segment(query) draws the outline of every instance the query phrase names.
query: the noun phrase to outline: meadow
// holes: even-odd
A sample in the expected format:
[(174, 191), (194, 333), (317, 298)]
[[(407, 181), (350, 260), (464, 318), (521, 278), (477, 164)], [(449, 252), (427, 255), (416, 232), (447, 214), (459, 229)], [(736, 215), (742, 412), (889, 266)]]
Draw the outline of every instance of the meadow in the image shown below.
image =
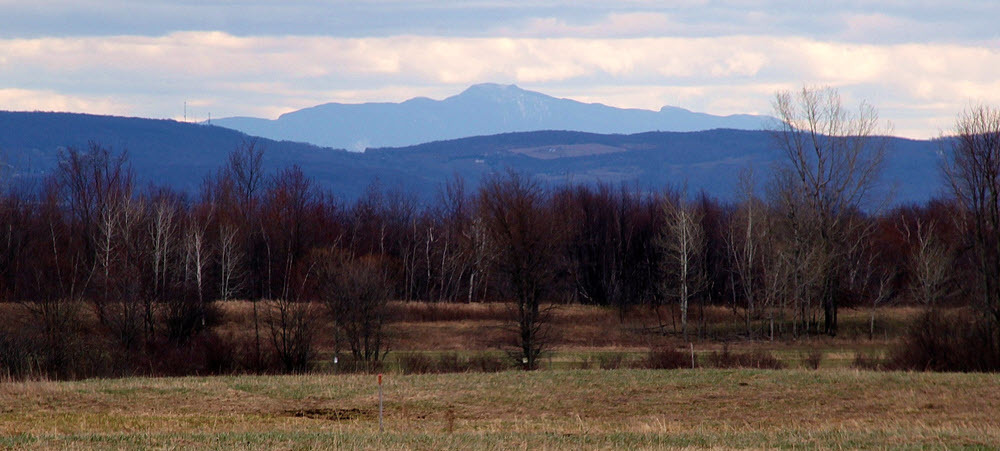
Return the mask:
[(754, 448), (788, 447), (823, 448), (918, 448), (991, 447), (1000, 442), (1000, 376), (993, 374), (964, 374), (873, 372), (842, 369), (818, 370), (645, 370), (623, 369), (410, 375), (388, 374), (385, 378), (385, 431), (378, 432), (376, 376), (365, 374), (102, 379), (67, 382), (30, 381), (0, 383), (0, 446), (39, 449), (139, 448), (299, 449), (316, 448), (441, 449), (645, 449), (669, 447)]
[[(509, 358), (497, 344), (506, 311), (500, 304), (450, 305), (446, 308), (424, 303), (391, 303), (394, 320), (388, 330), (390, 349), (384, 367), (385, 429), (379, 432), (375, 373), (344, 373), (332, 363), (332, 344), (319, 339), (314, 372), (300, 375), (223, 375), (204, 377), (91, 379), (75, 381), (0, 381), (0, 447), (39, 449), (145, 448), (288, 449), (328, 448), (421, 449), (649, 449), (669, 447), (750, 448), (792, 447), (819, 448), (916, 448), (993, 447), (1000, 441), (1000, 375), (866, 371), (851, 367), (858, 353), (881, 356), (898, 338), (917, 309), (898, 307), (880, 311), (877, 336), (868, 339), (868, 311), (844, 311), (840, 337), (804, 337), (797, 340), (742, 340), (731, 319), (740, 313), (717, 307), (707, 311), (704, 338), (693, 342), (698, 369), (655, 370), (634, 368), (654, 347), (673, 346), (688, 351), (691, 347), (651, 327), (649, 312), (634, 311), (621, 321), (614, 310), (584, 306), (563, 306), (552, 315), (550, 347), (539, 370), (527, 372), (499, 366), (491, 372), (470, 371), (439, 374), (414, 374), (413, 355), (432, 361), (489, 356), (498, 363)], [(778, 370), (711, 368), (711, 356), (724, 348), (739, 352), (757, 350), (772, 354), (786, 369)], [(215, 331), (221, 334), (248, 334), (248, 302), (221, 303), (222, 319)], [(811, 369), (807, 358), (820, 354), (818, 369)]]

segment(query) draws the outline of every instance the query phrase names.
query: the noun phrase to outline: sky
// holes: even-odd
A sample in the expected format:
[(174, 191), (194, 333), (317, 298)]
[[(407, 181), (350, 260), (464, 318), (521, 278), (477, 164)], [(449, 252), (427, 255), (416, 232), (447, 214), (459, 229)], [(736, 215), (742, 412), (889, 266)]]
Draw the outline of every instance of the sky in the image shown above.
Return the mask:
[(283, 113), (328, 102), (401, 101), (418, 96), (440, 99), (459, 93), (471, 84), (486, 82), (510, 84), (556, 96), (620, 107), (654, 109), (667, 105), (714, 114), (770, 114), (775, 92), (811, 86), (835, 87), (849, 106), (864, 101), (874, 105), (899, 137), (930, 138), (952, 130), (956, 115), (973, 104), (1000, 105), (1000, 2), (917, 0), (875, 1), (701, 0), (657, 1), (360, 0), (346, 1), (238, 0), (0, 0), (0, 110), (59, 111), (182, 119), (195, 120), (233, 116), (276, 117)]

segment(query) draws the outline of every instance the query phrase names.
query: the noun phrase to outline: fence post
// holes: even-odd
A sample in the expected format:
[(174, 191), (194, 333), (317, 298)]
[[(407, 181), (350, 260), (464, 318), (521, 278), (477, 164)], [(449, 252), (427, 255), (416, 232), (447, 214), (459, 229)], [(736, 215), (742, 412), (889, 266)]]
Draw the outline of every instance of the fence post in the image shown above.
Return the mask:
[(379, 432), (382, 433), (384, 429), (383, 428), (383, 400), (382, 377), (381, 372), (378, 376), (378, 397), (379, 407), (378, 405), (379, 411)]

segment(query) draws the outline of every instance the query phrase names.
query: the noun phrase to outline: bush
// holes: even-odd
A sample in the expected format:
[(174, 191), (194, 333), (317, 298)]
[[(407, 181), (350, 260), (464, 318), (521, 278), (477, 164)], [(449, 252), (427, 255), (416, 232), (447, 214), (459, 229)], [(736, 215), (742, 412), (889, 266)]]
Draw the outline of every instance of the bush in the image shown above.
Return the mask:
[(822, 361), (824, 354), (821, 350), (815, 349), (809, 352), (803, 356), (803, 362), (806, 367), (814, 370), (818, 369)]
[(230, 334), (224, 336), (210, 331), (204, 331), (179, 344), (168, 340), (162, 340), (150, 346), (143, 355), (132, 357), (137, 362), (148, 361), (144, 363), (154, 376), (168, 375), (173, 376), (180, 376), (196, 374), (208, 375), (215, 374), (234, 374), (242, 371), (267, 372), (277, 372), (280, 368), (275, 358), (270, 367), (260, 367), (252, 368), (248, 358), (240, 353), (238, 349), (250, 349), (250, 343), (240, 343)]
[(931, 371), (986, 372), (1000, 370), (1000, 341), (988, 319), (983, 319), (967, 311), (937, 314), (929, 310), (922, 315), (911, 326), (901, 342), (889, 352), (889, 366), (896, 369)]
[(644, 360), (640, 361), (638, 366), (642, 368), (653, 369), (670, 369), (691, 368), (691, 358), (689, 354), (672, 347), (657, 347), (651, 349)]
[(351, 353), (337, 354), (337, 362), (331, 366), (332, 372), (337, 373), (346, 373), (350, 374), (357, 373), (370, 373), (382, 371), (384, 368), (384, 360), (371, 361), (367, 361), (356, 359)]
[(423, 374), (437, 372), (434, 363), (430, 357), (422, 353), (408, 353), (400, 356), (398, 360), (400, 370), (405, 374)]
[(23, 379), (28, 377), (32, 373), (35, 361), (37, 360), (27, 341), (4, 333), (0, 333), (0, 378)]
[(465, 372), (469, 371), (469, 366), (468, 359), (462, 359), (457, 353), (453, 352), (451, 353), (439, 354), (436, 366), (437, 371), (442, 373)]
[(589, 355), (585, 355), (581, 360), (574, 362), (573, 368), (582, 370), (586, 370), (593, 369), (595, 366), (600, 367), (600, 362), (595, 358)]
[(504, 358), (491, 356), (487, 354), (481, 354), (466, 358), (461, 357), (457, 352), (440, 354), (436, 360), (422, 353), (411, 353), (403, 354), (398, 360), (400, 371), (406, 374), (449, 373), (477, 371), (482, 372), (497, 372), (511, 368), (508, 360)]
[(783, 369), (785, 365), (768, 352), (757, 349), (744, 353), (731, 352), (727, 343), (721, 352), (713, 352), (708, 359), (710, 366), (717, 368), (745, 368), (768, 369)]
[(510, 370), (512, 367), (509, 359), (501, 356), (486, 353), (482, 353), (469, 358), (469, 368), (474, 371), (489, 372), (498, 372)]
[(598, 357), (598, 362), (601, 369), (607, 370), (611, 370), (618, 369), (623, 367), (624, 359), (624, 355), (620, 353), (614, 353), (610, 354), (605, 354)]
[(882, 370), (886, 368), (885, 360), (876, 355), (867, 355), (859, 351), (855, 355), (852, 365), (852, 368), (871, 371)]

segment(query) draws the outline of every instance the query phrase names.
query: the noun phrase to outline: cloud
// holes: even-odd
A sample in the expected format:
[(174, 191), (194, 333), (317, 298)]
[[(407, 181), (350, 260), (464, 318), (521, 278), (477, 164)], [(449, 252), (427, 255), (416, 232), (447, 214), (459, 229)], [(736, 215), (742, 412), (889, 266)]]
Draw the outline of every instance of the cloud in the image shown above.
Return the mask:
[(34, 111), (72, 111), (87, 112), (95, 114), (119, 114), (130, 109), (132, 106), (105, 98), (67, 95), (45, 90), (5, 89), (0, 88), (0, 109), (9, 110)]
[[(238, 36), (213, 30), (209, 32), (178, 32), (160, 36), (129, 36), (16, 39), (0, 40), (0, 78), (10, 84), (0, 99), (6, 109), (55, 109), (174, 118), (185, 100), (204, 117), (210, 110), (213, 116), (248, 115), (275, 116), (279, 113), (327, 102), (398, 101), (417, 95), (443, 96), (482, 81), (515, 83), (544, 92), (627, 107), (657, 108), (666, 104), (719, 114), (768, 112), (772, 92), (811, 83), (839, 87), (847, 99), (865, 98), (876, 104), (905, 105), (927, 117), (951, 117), (972, 100), (1000, 104), (1000, 85), (995, 79), (995, 68), (1000, 66), (1000, 48), (968, 44), (862, 44), (780, 36), (660, 37), (613, 38), (492, 38), (407, 35), (363, 38), (320, 36)], [(882, 115), (898, 121), (896, 130), (914, 136), (933, 136), (939, 131), (901, 108)], [(620, 23), (647, 23), (647, 16), (628, 16)]]

